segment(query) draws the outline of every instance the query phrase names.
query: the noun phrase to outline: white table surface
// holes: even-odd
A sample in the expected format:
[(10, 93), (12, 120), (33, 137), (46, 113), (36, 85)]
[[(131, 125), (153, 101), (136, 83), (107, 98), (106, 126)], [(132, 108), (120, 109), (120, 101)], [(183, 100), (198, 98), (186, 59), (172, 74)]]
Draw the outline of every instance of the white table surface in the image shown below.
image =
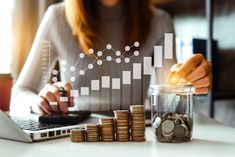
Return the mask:
[(221, 124), (213, 120), (201, 115), (196, 115), (195, 120), (193, 136), (193, 140), (191, 142), (176, 144), (169, 144), (159, 143), (155, 141), (151, 128), (148, 127), (146, 135), (148, 141), (139, 143), (129, 142), (111, 142), (113, 143), (106, 142), (90, 143), (86, 142), (82, 143), (71, 143), (69, 137), (58, 139), (34, 143), (30, 144), (18, 142), (11, 141), (0, 139), (0, 157), (45, 157), (49, 156), (58, 157), (85, 157), (83, 156), (104, 157), (108, 156), (111, 157), (137, 157), (141, 156), (146, 157), (180, 157), (184, 156), (191, 157), (235, 157), (235, 129)]

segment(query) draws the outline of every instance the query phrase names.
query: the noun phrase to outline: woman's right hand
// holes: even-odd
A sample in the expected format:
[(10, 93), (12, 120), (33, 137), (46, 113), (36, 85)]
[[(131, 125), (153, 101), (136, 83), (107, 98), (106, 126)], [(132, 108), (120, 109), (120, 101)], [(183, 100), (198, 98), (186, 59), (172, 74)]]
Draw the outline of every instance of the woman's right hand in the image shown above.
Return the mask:
[[(54, 113), (60, 111), (58, 112), (67, 113), (68, 111), (68, 107), (70, 107), (74, 106), (74, 101), (72, 97), (70, 97), (70, 91), (72, 88), (71, 84), (70, 83), (60, 82), (56, 82), (58, 83), (50, 84), (46, 84), (44, 88), (39, 92), (38, 97), (38, 101), (36, 104), (36, 105), (31, 106), (31, 108), (32, 112), (41, 115), (45, 115), (43, 114), (51, 115)], [(60, 91), (59, 91), (62, 86), (66, 92), (66, 97), (68, 97), (68, 102), (60, 101)], [(52, 102), (55, 103), (57, 103), (57, 110), (55, 110), (55, 108), (51, 106)]]

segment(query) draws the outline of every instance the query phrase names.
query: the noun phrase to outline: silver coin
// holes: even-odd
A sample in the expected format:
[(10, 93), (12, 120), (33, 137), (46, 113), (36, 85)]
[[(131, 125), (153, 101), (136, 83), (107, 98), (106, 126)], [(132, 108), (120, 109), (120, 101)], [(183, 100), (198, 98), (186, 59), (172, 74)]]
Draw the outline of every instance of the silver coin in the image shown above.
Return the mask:
[(162, 122), (161, 127), (162, 132), (166, 133), (164, 134), (168, 134), (172, 133), (173, 129), (174, 130), (175, 125), (173, 121), (169, 120), (166, 120)]

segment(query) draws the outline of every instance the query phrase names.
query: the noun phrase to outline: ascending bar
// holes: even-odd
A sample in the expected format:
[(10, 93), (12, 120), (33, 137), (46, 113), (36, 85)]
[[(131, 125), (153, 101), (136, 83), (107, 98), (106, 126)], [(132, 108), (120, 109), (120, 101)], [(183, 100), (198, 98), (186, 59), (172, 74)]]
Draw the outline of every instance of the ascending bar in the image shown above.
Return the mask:
[(162, 46), (154, 46), (154, 67), (159, 68), (157, 67), (162, 67), (162, 59), (163, 61), (162, 55), (163, 51), (161, 50), (163, 49)]
[(111, 109), (114, 110), (119, 110), (121, 107), (121, 79), (119, 78), (112, 78), (112, 84), (111, 99)]
[(90, 111), (99, 111), (100, 109), (100, 80), (96, 79), (98, 80), (91, 80), (91, 86), (90, 97), (89, 101), (90, 99), (90, 109), (89, 107)]
[(152, 57), (144, 57), (144, 73), (143, 71), (144, 75), (151, 75), (152, 67)]
[(99, 84), (99, 80), (91, 80), (91, 90), (97, 91), (101, 89), (98, 87), (100, 87)]
[(101, 81), (101, 88), (102, 86), (101, 93), (101, 101), (100, 110), (103, 111), (110, 111), (111, 107), (110, 102), (111, 93), (110, 95), (110, 76), (102, 76), (101, 79), (102, 83)]
[(81, 87), (81, 91), (80, 95), (83, 96), (88, 96), (89, 94), (89, 87)]
[(131, 104), (131, 82), (132, 84), (131, 79), (131, 71), (122, 71), (122, 81), (121, 96), (122, 101), (121, 104), (121, 109), (125, 109), (123, 110), (129, 109), (129, 107)]
[(164, 58), (167, 59), (173, 59), (173, 34), (171, 33), (165, 33), (164, 48)]
[(110, 88), (110, 77), (108, 76), (102, 76), (102, 88)]
[(112, 89), (120, 89), (120, 78), (112, 78)]
[(141, 79), (141, 63), (133, 63), (133, 79)]
[(123, 71), (122, 74), (123, 84), (131, 84), (131, 71)]
[(142, 104), (142, 78), (141, 74), (142, 76), (142, 64), (140, 63), (133, 63), (133, 77), (131, 89), (132, 89), (132, 100), (131, 104)]
[(77, 90), (70, 90), (70, 96), (73, 97), (78, 97), (79, 95), (79, 91)]

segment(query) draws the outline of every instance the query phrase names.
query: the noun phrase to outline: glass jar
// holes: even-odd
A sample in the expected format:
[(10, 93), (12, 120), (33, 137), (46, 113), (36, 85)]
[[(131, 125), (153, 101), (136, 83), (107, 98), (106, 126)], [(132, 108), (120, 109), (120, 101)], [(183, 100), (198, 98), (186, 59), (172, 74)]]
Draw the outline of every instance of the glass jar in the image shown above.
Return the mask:
[(151, 87), (153, 91), (151, 97), (151, 123), (154, 134), (158, 142), (171, 143), (177, 143), (190, 141), (192, 137), (193, 121), (193, 100), (192, 85), (178, 85), (174, 86), (168, 85), (152, 85)]

